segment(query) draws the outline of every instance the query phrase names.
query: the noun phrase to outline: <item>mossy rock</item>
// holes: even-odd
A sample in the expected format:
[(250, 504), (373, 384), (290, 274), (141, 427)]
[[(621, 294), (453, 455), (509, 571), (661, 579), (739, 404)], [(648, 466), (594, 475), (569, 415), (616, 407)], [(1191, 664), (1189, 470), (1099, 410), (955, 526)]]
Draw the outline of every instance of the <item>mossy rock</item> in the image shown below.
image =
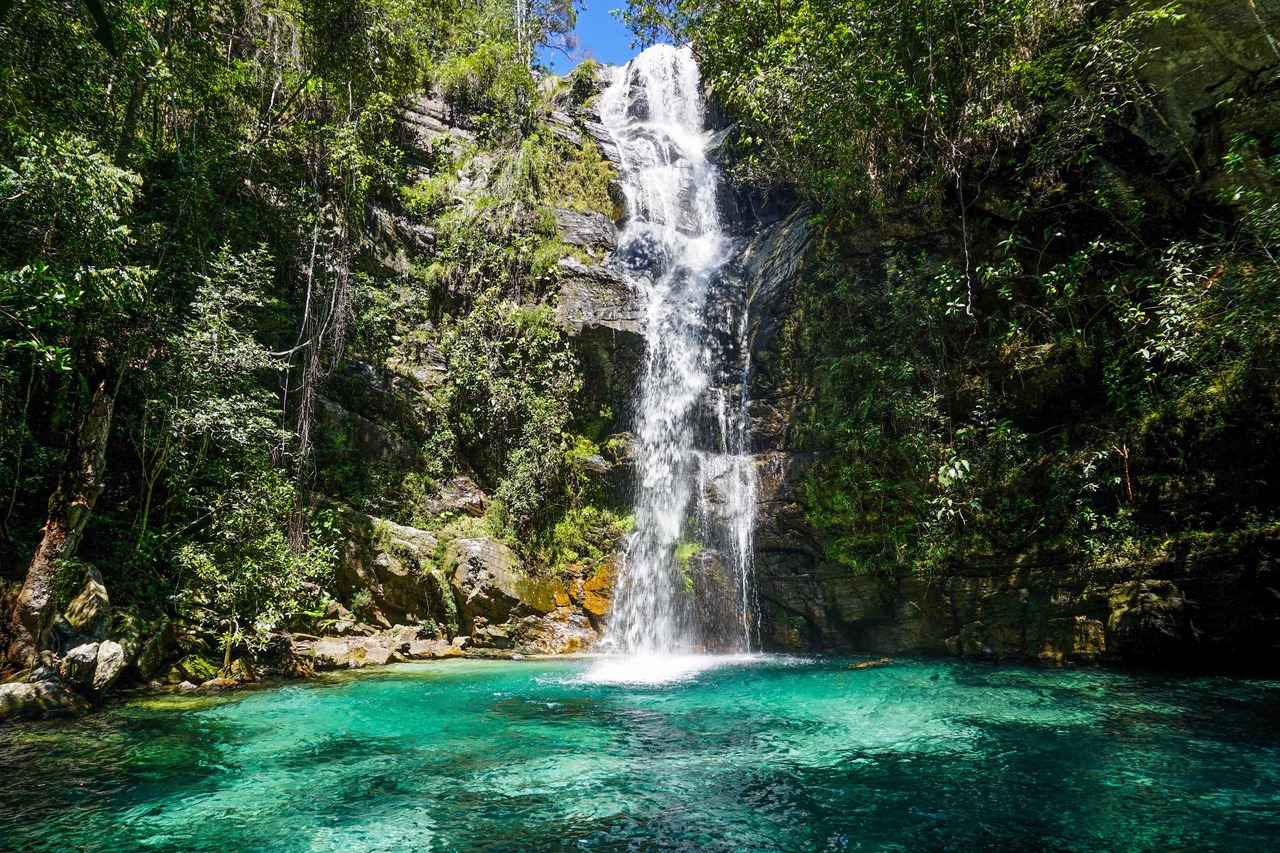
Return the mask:
[[(205, 658), (193, 654), (183, 658), (175, 665), (174, 670), (180, 676), (179, 681), (184, 680), (199, 684), (218, 677), (219, 671), (218, 665)], [(171, 681), (175, 680), (171, 677)]]

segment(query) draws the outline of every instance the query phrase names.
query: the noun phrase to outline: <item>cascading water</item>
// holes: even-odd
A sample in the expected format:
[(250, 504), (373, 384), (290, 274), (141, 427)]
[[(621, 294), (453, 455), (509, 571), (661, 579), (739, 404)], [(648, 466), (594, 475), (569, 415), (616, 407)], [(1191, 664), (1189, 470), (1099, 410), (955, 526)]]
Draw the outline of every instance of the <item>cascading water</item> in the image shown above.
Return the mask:
[(707, 159), (699, 71), (689, 49), (660, 45), (644, 52), (620, 71), (601, 99), (601, 119), (618, 144), (629, 218), (619, 236), (619, 252), (630, 281), (646, 305), (646, 359), (635, 413), (635, 451), (638, 473), (634, 529), (623, 555), (605, 646), (634, 659), (666, 659), (694, 652), (749, 652), (755, 621), (751, 583), (752, 533), (755, 515), (755, 471), (747, 440), (744, 290), (726, 274), (734, 243), (724, 226), (719, 203), (721, 172)]

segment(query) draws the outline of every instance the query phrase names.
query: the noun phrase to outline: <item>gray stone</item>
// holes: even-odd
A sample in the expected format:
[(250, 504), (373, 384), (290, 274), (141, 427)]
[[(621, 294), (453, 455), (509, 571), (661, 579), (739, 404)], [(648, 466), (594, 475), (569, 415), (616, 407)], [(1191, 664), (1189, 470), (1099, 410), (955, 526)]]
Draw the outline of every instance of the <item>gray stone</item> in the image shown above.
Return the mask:
[(366, 646), (364, 660), (367, 665), (382, 666), (394, 661), (398, 657), (393, 650), (382, 646)]
[(612, 219), (594, 211), (582, 211), (556, 207), (551, 209), (554, 214), (560, 239), (565, 243), (610, 253), (616, 246), (616, 229)]
[(100, 699), (106, 695), (114, 685), (128, 664), (124, 650), (120, 644), (109, 639), (98, 644), (96, 665), (90, 690), (94, 697)]
[(645, 320), (644, 310), (637, 295), (625, 278), (620, 263), (612, 255), (597, 263), (588, 265), (573, 257), (565, 257), (558, 263), (560, 290), (556, 309), (557, 319), (570, 334), (579, 335), (587, 328), (599, 328), (641, 336), (644, 334)]
[(370, 259), (383, 271), (402, 276), (412, 272), (412, 258), (430, 252), (436, 242), (436, 235), (431, 228), (406, 216), (370, 202), (366, 207), (365, 227), (361, 232), (361, 246), (366, 257)]
[(621, 165), (620, 149), (616, 140), (610, 132), (600, 123), (598, 114), (590, 110), (582, 109), (574, 112), (583, 130), (596, 142), (602, 156), (616, 167)]
[(564, 594), (563, 585), (558, 580), (537, 578), (525, 571), (514, 552), (503, 543), (487, 538), (459, 539), (449, 547), (448, 558), (456, 567), (451, 580), (463, 629), (469, 632), (481, 620), (494, 625), (506, 622), (515, 610), (522, 609), (526, 612), (547, 613), (556, 608), (557, 593)]
[(89, 692), (93, 681), (98, 659), (99, 644), (95, 642), (81, 645), (69, 651), (64, 657), (61, 664), (62, 673), (63, 677), (69, 686), (83, 693)]
[(451, 108), (440, 99), (432, 96), (424, 96), (408, 103), (402, 111), (401, 118), (405, 132), (403, 141), (410, 155), (421, 161), (429, 161), (436, 145), (443, 144), (456, 149), (458, 143), (470, 141), (474, 138), (471, 132), (456, 125)]
[(572, 145), (581, 146), (585, 140), (576, 123), (566, 112), (555, 110), (545, 116), (544, 123), (554, 134)]
[(0, 684), (0, 721), (23, 718), (78, 714), (87, 711), (90, 706), (88, 701), (59, 682), (53, 681)]
[(314, 663), (316, 669), (331, 669), (349, 666), (352, 660), (351, 651), (347, 644), (340, 640), (323, 638), (312, 645), (312, 652)]
[[(344, 599), (351, 601), (364, 590), (371, 595), (371, 611), (360, 614), (388, 627), (394, 623), (405, 624), (428, 618), (447, 623), (449, 606), (444, 600), (439, 585), (431, 577), (437, 540), (431, 532), (399, 525), (362, 514), (339, 505), (336, 516), (345, 541), (335, 575), (336, 590)], [(340, 616), (334, 631), (338, 633), (361, 633), (365, 630), (347, 616)], [(469, 512), (473, 497), (460, 498), (464, 512)]]
[(448, 480), (436, 495), (428, 500), (425, 509), (425, 515), (432, 517), (453, 513), (476, 517), (483, 515), (487, 498), (483, 490), (470, 478), (464, 475), (456, 475)]
[(72, 628), (78, 635), (94, 640), (99, 640), (106, 637), (112, 622), (112, 617), (107, 590), (99, 572), (91, 566), (86, 566), (84, 581), (63, 615)]
[(24, 680), (29, 683), (33, 683), (57, 681), (61, 681), (61, 673), (55, 668), (48, 666), (40, 666), (30, 672)]

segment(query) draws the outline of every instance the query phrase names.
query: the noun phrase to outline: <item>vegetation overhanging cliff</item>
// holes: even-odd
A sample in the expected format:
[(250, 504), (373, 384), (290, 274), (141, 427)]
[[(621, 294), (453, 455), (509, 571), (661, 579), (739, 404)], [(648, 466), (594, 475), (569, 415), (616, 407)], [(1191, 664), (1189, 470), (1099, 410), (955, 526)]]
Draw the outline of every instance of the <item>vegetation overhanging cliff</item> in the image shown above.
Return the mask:
[(801, 274), (757, 306), (756, 392), (766, 485), (757, 570), (775, 643), (870, 651), (917, 650), (1067, 660), (1117, 659), (1179, 665), (1274, 667), (1280, 643), (1280, 602), (1273, 567), (1277, 546), (1277, 310), (1280, 234), (1280, 8), (1252, 0), (1172, 3), (1000, 2), (714, 3), (633, 3), (631, 20), (643, 33), (671, 32), (696, 44), (707, 81), (736, 129), (724, 145), (744, 181), (794, 187), (811, 211)]
[[(93, 698), (129, 667), (147, 677), (242, 677), (256, 665), (345, 664), (389, 654), (451, 655), (455, 636), (488, 649), (561, 650), (589, 643), (607, 606), (613, 550), (626, 532), (627, 412), (641, 323), (610, 254), (619, 205), (607, 139), (590, 115), (599, 80), (589, 63), (565, 80), (536, 73), (531, 52), (571, 29), (572, 5), (547, 1), (519, 26), (503, 0), (109, 4), (109, 40), (95, 16), (32, 0), (1, 17), (5, 123), (0, 142), (0, 578), (8, 587), (7, 660), (36, 685), (56, 674)], [(763, 478), (758, 564), (766, 641), (781, 647), (933, 651), (1070, 660), (1273, 664), (1280, 636), (1280, 601), (1275, 592), (1280, 206), (1280, 11), (1262, 0), (1149, 3), (935, 0), (810, 3), (667, 0), (631, 3), (628, 18), (639, 36), (692, 40), (725, 130), (714, 140), (759, 234), (743, 270), (752, 290), (755, 429)]]

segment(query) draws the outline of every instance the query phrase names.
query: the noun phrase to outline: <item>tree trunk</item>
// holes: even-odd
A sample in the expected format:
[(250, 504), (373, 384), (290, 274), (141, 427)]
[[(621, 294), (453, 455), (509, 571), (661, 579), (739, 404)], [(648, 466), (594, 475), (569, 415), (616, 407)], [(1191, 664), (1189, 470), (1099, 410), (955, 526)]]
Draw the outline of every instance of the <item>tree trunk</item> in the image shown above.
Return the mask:
[(47, 519), (42, 531), (42, 538), (30, 562), (24, 583), (16, 601), (11, 620), (11, 639), (7, 659), (18, 666), (27, 667), (38, 665), (47, 643), (53, 615), (51, 583), (59, 561), (73, 555), (93, 507), (104, 486), (105, 457), (113, 412), (115, 387), (104, 375), (93, 386), (90, 400), (68, 454), (58, 485), (49, 502)]

